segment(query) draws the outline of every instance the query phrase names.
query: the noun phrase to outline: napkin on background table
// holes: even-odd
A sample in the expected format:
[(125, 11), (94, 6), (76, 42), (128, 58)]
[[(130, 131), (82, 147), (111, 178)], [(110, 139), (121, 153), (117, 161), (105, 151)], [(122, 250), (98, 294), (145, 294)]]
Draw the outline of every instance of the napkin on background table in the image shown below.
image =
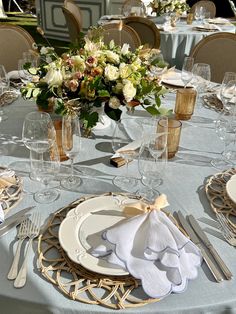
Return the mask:
[(206, 24), (197, 25), (193, 28), (197, 30), (208, 31), (222, 31), (222, 29), (217, 25), (208, 23), (204, 23)]
[[(197, 277), (197, 269), (201, 264), (202, 259), (198, 248), (186, 237), (181, 232), (172, 222), (165, 213), (159, 210), (168, 204), (164, 195), (161, 195), (152, 207), (152, 210), (140, 211), (142, 213), (122, 221), (104, 232), (102, 236), (103, 240), (102, 244), (97, 247), (92, 249), (91, 254), (94, 256), (104, 258), (109, 262), (118, 265), (128, 271), (134, 277), (141, 280), (142, 286), (147, 295), (153, 298), (163, 298), (167, 296), (172, 292), (181, 293), (187, 288), (188, 281)], [(128, 208), (133, 208), (130, 204)]]

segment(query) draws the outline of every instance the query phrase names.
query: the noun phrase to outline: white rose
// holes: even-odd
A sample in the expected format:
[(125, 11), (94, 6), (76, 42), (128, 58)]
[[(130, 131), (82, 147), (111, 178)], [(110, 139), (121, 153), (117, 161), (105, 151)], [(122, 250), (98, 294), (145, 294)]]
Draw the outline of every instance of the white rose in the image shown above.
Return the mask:
[(53, 86), (61, 86), (63, 81), (63, 76), (61, 70), (56, 68), (51, 67), (44, 78), (44, 80), (50, 87)]
[(114, 96), (115, 97), (111, 97), (109, 101), (109, 107), (113, 109), (117, 109), (119, 108), (121, 104), (119, 99), (118, 98)]
[(124, 64), (126, 63), (121, 63), (119, 69), (120, 77), (123, 79), (128, 78), (128, 76), (130, 76), (132, 72), (130, 65)]
[(130, 46), (128, 46), (130, 45), (126, 43), (124, 44), (123, 45), (121, 51), (121, 53), (122, 55), (126, 55), (129, 51)]
[(111, 51), (107, 51), (106, 54), (106, 56), (108, 61), (113, 63), (118, 64), (120, 61), (119, 55)]
[(45, 47), (43, 46), (40, 50), (40, 54), (43, 55), (45, 55), (49, 53), (49, 52), (53, 52), (54, 50), (54, 48), (52, 47)]
[(124, 83), (123, 92), (126, 102), (130, 102), (134, 97), (136, 94), (136, 89), (133, 85), (129, 80), (125, 80)]
[(112, 65), (108, 64), (105, 68), (105, 76), (109, 81), (113, 81), (119, 78), (119, 69), (116, 67)]

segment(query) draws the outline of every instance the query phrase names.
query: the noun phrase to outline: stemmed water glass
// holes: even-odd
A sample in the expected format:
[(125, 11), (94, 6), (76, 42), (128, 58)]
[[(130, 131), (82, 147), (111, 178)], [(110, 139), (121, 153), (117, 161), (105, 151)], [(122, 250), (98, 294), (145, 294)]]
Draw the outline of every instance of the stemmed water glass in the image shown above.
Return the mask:
[(61, 180), (61, 186), (69, 190), (76, 190), (81, 183), (81, 179), (76, 175), (74, 173), (74, 160), (76, 156), (80, 153), (81, 149), (81, 137), (79, 117), (76, 115), (65, 115), (64, 117), (63, 115), (62, 128), (62, 146), (65, 153), (70, 160), (71, 162), (71, 174), (70, 176), (66, 178)]
[(194, 62), (194, 58), (190, 57), (185, 57), (184, 62), (182, 67), (181, 78), (184, 83), (184, 89), (185, 87), (186, 89), (188, 82), (189, 84), (193, 77), (193, 71), (192, 73)]
[(224, 107), (225, 109), (230, 111), (230, 113), (234, 115), (235, 114), (236, 92), (236, 80), (231, 80), (233, 81), (229, 81), (226, 85), (223, 85), (220, 92), (220, 96)]
[(42, 203), (44, 204), (53, 202), (58, 198), (60, 194), (58, 190), (53, 188), (48, 188), (49, 183), (54, 179), (59, 172), (60, 168), (60, 158), (56, 141), (52, 142), (54, 143), (48, 145), (48, 149), (42, 153), (42, 159), (40, 154), (37, 153), (38, 159), (35, 158), (31, 160), (32, 169), (34, 174), (34, 179), (43, 183), (45, 186), (43, 189), (34, 193), (34, 198), (38, 203)]
[(223, 110), (228, 110), (232, 113), (230, 114), (235, 114), (235, 110), (236, 96), (236, 78), (235, 76), (235, 80), (231, 80), (226, 83), (226, 79), (224, 80), (223, 80), (220, 91), (220, 95), (219, 95), (223, 105)]
[(222, 153), (221, 154), (221, 158), (216, 158), (212, 160), (211, 161), (212, 166), (220, 170), (224, 170), (228, 167), (233, 166), (231, 162), (231, 157), (233, 153), (232, 149), (232, 145), (235, 146), (236, 134), (236, 127), (233, 116), (228, 113), (224, 111), (222, 111), (219, 115), (215, 121), (215, 131), (218, 136), (224, 143), (224, 149)]
[(204, 19), (205, 15), (205, 8), (202, 6), (197, 6), (195, 12), (195, 19), (200, 21), (201, 23)]
[(198, 94), (204, 92), (208, 86), (210, 82), (211, 78), (211, 71), (210, 66), (209, 64), (201, 63), (198, 63), (194, 64), (192, 72), (193, 72), (193, 83), (195, 86), (198, 93)]
[[(32, 160), (32, 156), (33, 152), (39, 154), (39, 159), (43, 160), (43, 153), (49, 150), (56, 140), (56, 132), (53, 123), (49, 114), (45, 112), (40, 112), (36, 111), (27, 114), (24, 120), (22, 132), (22, 140), (25, 145), (30, 151), (31, 162)], [(31, 178), (33, 179), (34, 175), (31, 170)]]
[(124, 158), (126, 166), (126, 174), (122, 176), (116, 176), (113, 180), (114, 185), (124, 190), (128, 191), (132, 191), (136, 187), (138, 182), (136, 178), (129, 176), (129, 163), (133, 160), (138, 156), (139, 150), (141, 143), (141, 128), (139, 124), (134, 119), (130, 118), (126, 118), (117, 122), (115, 128), (112, 138), (112, 147), (114, 152), (119, 154), (120, 156)]
[(144, 186), (139, 189), (137, 193), (149, 201), (153, 201), (160, 193), (156, 188), (159, 187), (163, 179), (164, 171), (166, 166), (167, 160), (167, 155), (166, 151), (167, 147), (167, 133), (158, 133), (150, 134), (148, 139), (146, 138), (141, 146), (138, 161), (138, 166), (141, 177), (141, 181)]

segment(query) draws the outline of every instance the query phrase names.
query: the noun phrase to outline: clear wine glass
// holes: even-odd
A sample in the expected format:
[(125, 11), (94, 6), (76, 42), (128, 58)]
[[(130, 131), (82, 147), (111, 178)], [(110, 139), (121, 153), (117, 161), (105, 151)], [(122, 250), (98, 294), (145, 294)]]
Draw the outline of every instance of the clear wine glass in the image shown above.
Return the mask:
[(70, 160), (71, 162), (71, 174), (70, 176), (66, 178), (61, 180), (61, 186), (69, 190), (76, 190), (81, 183), (81, 179), (76, 175), (74, 173), (74, 160), (76, 156), (80, 153), (81, 149), (81, 137), (79, 117), (76, 115), (65, 115), (67, 116), (63, 116), (62, 127), (62, 146), (65, 153)]
[(216, 158), (212, 160), (211, 161), (211, 165), (217, 169), (221, 170), (225, 170), (228, 166), (229, 167), (233, 166), (230, 159), (231, 159), (232, 152), (231, 149), (232, 143), (235, 143), (235, 136), (236, 126), (232, 115), (229, 114), (224, 111), (222, 111), (219, 115), (215, 121), (215, 131), (218, 136), (224, 143), (224, 149), (222, 153), (221, 154), (221, 158)]
[(140, 126), (135, 119), (130, 118), (124, 118), (116, 123), (115, 129), (112, 138), (112, 147), (114, 152), (124, 158), (126, 166), (126, 174), (122, 176), (116, 176), (113, 180), (114, 185), (124, 190), (133, 192), (136, 187), (138, 183), (137, 179), (129, 176), (129, 163), (133, 160), (138, 156), (139, 150), (141, 143), (141, 138), (142, 134)]
[(220, 98), (223, 104), (223, 109), (226, 110), (230, 111), (234, 116), (235, 112), (236, 94), (236, 80), (231, 80), (226, 83), (222, 83), (220, 91)]
[[(43, 157), (43, 153), (49, 150), (52, 145), (56, 142), (56, 132), (53, 123), (49, 114), (48, 113), (35, 111), (36, 112), (31, 112), (27, 114), (24, 120), (22, 131), (22, 140), (25, 145), (30, 151), (31, 161), (32, 159), (32, 152), (38, 153), (42, 161)], [(31, 174), (30, 176), (32, 180), (34, 176), (32, 170), (32, 164), (31, 167)]]
[(188, 82), (189, 84), (193, 77), (193, 71), (192, 73), (194, 62), (194, 58), (190, 57), (185, 57), (184, 62), (182, 67), (181, 78), (184, 83), (184, 89), (185, 87), (186, 89)]
[(18, 62), (18, 71), (19, 77), (24, 84), (26, 84), (31, 81), (32, 77), (32, 74), (30, 74), (29, 70), (25, 68), (25, 65), (30, 63), (33, 68), (34, 66), (33, 60), (32, 60), (28, 62), (24, 59), (20, 59)]
[[(0, 97), (2, 97), (6, 91), (7, 92), (9, 90), (10, 84), (6, 71), (4, 65), (0, 65)], [(8, 118), (6, 114), (2, 108), (0, 108), (0, 122), (6, 120)]]
[(200, 6), (197, 6), (195, 10), (195, 19), (198, 21), (202, 22), (205, 16), (205, 11), (204, 7)]
[(34, 198), (36, 202), (45, 204), (55, 202), (53, 201), (57, 200), (60, 194), (58, 190), (53, 188), (49, 188), (48, 186), (51, 181), (57, 177), (55, 176), (59, 173), (60, 167), (60, 158), (56, 141), (54, 141), (52, 145), (48, 144), (49, 149), (45, 151), (41, 154), (37, 154), (38, 158), (31, 159), (32, 168), (34, 175), (34, 179), (43, 183), (45, 186), (43, 189), (34, 193)]
[(195, 64), (194, 64), (192, 72), (193, 72), (193, 86), (194, 84), (198, 93), (199, 94), (205, 92), (205, 91), (210, 83), (211, 77), (211, 71), (210, 66), (209, 64), (201, 63), (197, 63)]
[(163, 180), (163, 176), (167, 161), (166, 147), (167, 145), (167, 134), (163, 133), (155, 133), (150, 135), (148, 140), (144, 141), (141, 147), (138, 162), (138, 166), (141, 177), (141, 181), (145, 187), (140, 188), (137, 193), (150, 202), (154, 200), (160, 193), (156, 188), (160, 186)]

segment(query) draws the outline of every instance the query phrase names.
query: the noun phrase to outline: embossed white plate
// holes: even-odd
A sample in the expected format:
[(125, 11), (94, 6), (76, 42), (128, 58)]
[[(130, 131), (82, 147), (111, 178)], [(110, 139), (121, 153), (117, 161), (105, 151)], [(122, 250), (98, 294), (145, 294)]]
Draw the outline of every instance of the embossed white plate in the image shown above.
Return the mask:
[(125, 218), (122, 213), (121, 209), (119, 205), (126, 197), (118, 195), (120, 196), (102, 196), (96, 197), (86, 200), (70, 211), (62, 222), (59, 229), (59, 241), (62, 247), (66, 252), (71, 260), (80, 264), (87, 269), (102, 274), (117, 276), (129, 275), (127, 271), (115, 265), (109, 263), (103, 259), (94, 257), (89, 253), (91, 248), (96, 246), (101, 243), (101, 236), (104, 230), (112, 226)]
[(236, 204), (236, 179), (235, 174), (226, 184), (226, 190), (227, 194), (232, 201)]

